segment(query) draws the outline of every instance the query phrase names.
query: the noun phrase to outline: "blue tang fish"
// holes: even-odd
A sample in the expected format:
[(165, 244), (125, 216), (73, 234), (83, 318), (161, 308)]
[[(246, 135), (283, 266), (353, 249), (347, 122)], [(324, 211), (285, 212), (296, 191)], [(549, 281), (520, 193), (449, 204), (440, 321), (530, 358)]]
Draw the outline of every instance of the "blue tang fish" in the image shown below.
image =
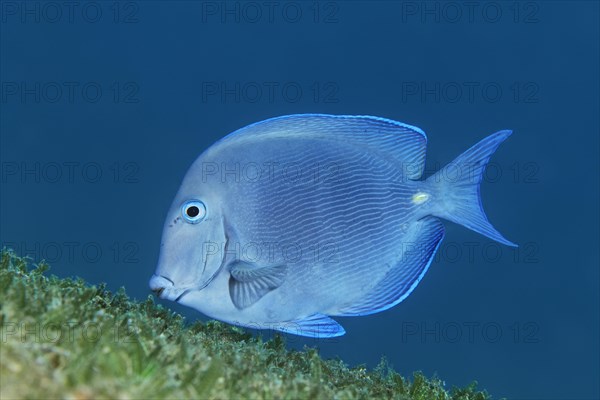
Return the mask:
[(193, 308), (210, 317), (236, 325), (260, 329), (272, 329), (309, 337), (334, 337), (346, 332), (331, 316), (361, 316), (380, 312), (398, 304), (412, 292), (425, 274), (444, 236), (443, 219), (455, 222), (506, 245), (515, 246), (494, 229), (483, 212), (479, 190), (483, 172), (491, 156), (500, 144), (511, 135), (511, 131), (503, 130), (486, 137), (428, 179), (422, 180), (427, 140), (425, 133), (416, 127), (380, 117), (307, 114), (273, 118), (244, 127), (219, 140), (198, 157), (186, 174), (167, 216), (163, 231), (158, 265), (149, 286), (158, 296)]

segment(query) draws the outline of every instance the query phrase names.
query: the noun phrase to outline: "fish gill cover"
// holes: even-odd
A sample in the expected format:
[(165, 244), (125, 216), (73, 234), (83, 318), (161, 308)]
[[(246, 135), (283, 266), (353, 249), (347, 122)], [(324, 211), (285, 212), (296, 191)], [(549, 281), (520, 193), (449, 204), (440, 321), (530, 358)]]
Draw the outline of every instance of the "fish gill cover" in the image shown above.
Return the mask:
[(350, 368), (340, 360), (323, 360), (315, 348), (306, 348), (302, 351), (287, 351), (281, 335), (266, 342), (239, 329), (217, 322), (185, 324), (184, 317), (155, 304), (151, 296), (143, 302), (131, 301), (122, 289), (113, 294), (103, 286), (90, 286), (81, 279), (62, 279), (44, 274), (50, 268), (44, 261), (32, 268), (28, 259), (19, 257), (7, 248), (0, 255), (0, 398), (64, 398), (81, 399), (104, 398), (214, 398), (221, 399), (244, 398), (318, 398), (363, 399), (371, 398), (484, 400), (491, 398), (487, 392), (477, 390), (475, 382), (464, 388), (453, 388), (448, 392), (439, 377), (427, 378), (418, 371), (410, 379), (399, 376), (383, 359), (377, 368), (369, 370), (362, 366)]

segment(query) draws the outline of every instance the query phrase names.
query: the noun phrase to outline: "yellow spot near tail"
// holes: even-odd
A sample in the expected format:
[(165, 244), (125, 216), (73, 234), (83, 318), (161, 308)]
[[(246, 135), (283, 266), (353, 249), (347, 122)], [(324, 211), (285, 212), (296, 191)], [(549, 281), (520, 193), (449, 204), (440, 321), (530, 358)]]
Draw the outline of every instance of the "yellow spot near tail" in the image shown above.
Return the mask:
[(421, 204), (425, 202), (429, 199), (429, 194), (422, 192), (416, 192), (412, 197), (412, 202), (415, 204)]

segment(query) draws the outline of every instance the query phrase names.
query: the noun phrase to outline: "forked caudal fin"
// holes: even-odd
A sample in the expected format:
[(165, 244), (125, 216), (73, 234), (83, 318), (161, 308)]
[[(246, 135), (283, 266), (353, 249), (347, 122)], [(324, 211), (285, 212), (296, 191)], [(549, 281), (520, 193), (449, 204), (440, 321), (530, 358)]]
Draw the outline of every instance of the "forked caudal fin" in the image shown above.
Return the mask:
[(483, 210), (480, 193), (480, 184), (487, 164), (491, 156), (500, 144), (511, 135), (512, 131), (508, 130), (502, 130), (485, 138), (462, 154), (451, 163), (447, 165), (435, 174), (426, 180), (435, 190), (436, 203), (433, 209), (432, 214), (462, 225), (503, 244), (516, 247), (517, 245), (504, 238), (489, 222)]

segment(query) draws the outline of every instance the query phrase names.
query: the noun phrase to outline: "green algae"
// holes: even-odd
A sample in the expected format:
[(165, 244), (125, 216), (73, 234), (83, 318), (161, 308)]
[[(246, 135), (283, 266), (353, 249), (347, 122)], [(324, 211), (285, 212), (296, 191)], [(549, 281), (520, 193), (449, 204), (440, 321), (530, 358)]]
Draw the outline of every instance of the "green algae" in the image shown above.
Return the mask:
[(418, 371), (411, 379), (404, 378), (390, 368), (383, 360), (373, 371), (362, 367), (349, 368), (340, 360), (322, 360), (316, 349), (306, 348), (302, 351), (287, 350), (282, 336), (266, 341), (252, 336), (241, 329), (217, 322), (195, 323), (186, 327), (183, 317), (155, 304), (152, 297), (140, 302), (130, 300), (122, 289), (113, 294), (103, 286), (90, 286), (80, 279), (63, 279), (45, 275), (49, 267), (43, 262), (31, 268), (29, 260), (16, 256), (11, 250), (3, 250), (0, 257), (0, 398), (143, 399), (157, 398), (230, 399), (370, 399), (374, 398), (483, 400), (491, 397), (484, 391), (478, 391), (475, 384), (446, 391), (438, 378), (427, 378)]

